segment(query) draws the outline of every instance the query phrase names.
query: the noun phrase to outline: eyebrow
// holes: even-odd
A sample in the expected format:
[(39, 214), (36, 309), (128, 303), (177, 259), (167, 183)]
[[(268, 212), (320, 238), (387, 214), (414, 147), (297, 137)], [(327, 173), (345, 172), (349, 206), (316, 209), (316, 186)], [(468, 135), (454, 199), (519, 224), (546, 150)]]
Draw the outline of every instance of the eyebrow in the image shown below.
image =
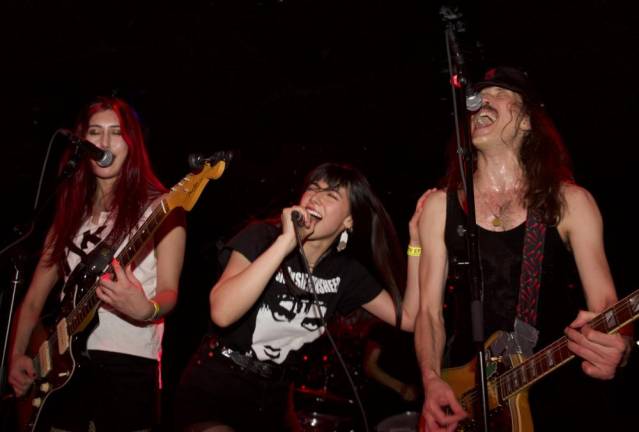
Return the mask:
[[(102, 125), (96, 124), (90, 124), (89, 123), (88, 128), (99, 128), (103, 129), (104, 128)], [(121, 128), (121, 125), (119, 124), (111, 124), (113, 125), (108, 125), (107, 128)]]
[(338, 192), (338, 191), (341, 186), (339, 185), (335, 186), (321, 187), (318, 181), (311, 183), (311, 186), (315, 186), (324, 191), (333, 191)]

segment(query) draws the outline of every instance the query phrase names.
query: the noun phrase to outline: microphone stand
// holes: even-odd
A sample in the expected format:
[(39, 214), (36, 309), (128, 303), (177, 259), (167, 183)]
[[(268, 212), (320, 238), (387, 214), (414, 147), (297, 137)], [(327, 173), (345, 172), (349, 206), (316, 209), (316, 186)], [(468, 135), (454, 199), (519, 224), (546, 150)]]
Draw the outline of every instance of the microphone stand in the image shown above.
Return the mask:
[[(447, 25), (445, 31), (452, 88), (457, 150), (460, 166), (460, 171), (467, 202), (467, 224), (465, 236), (469, 262), (469, 282), (471, 297), (471, 318), (473, 338), (478, 366), (476, 377), (479, 382), (480, 393), (482, 430), (488, 432), (488, 393), (485, 366), (483, 303), (483, 280), (481, 276), (478, 231), (476, 221), (473, 177), (475, 164), (470, 127), (470, 109), (477, 110), (477, 99), (467, 74), (465, 62), (456, 38), (456, 32), (464, 31), (460, 18), (460, 14), (454, 13), (447, 8), (442, 8), (442, 14)], [(464, 113), (458, 112), (461, 106)], [(455, 64), (453, 68), (453, 59)]]
[[(7, 355), (12, 322), (17, 294), (23, 284), (24, 266), (26, 258), (23, 252), (23, 246), (33, 233), (35, 224), (41, 215), (43, 211), (51, 202), (54, 194), (50, 194), (47, 198), (41, 205), (36, 204), (31, 221), (26, 225), (17, 225), (13, 230), (18, 234), (18, 238), (0, 250), (0, 260), (4, 255), (9, 255), (13, 265), (13, 270), (11, 278), (10, 289), (8, 293), (1, 292), (2, 288), (0, 286), (0, 310), (5, 311), (4, 301), (6, 293), (9, 301), (6, 307), (9, 311), (6, 315), (6, 321), (5, 332), (2, 342), (0, 356), (0, 393), (4, 390), (6, 383)], [(61, 173), (57, 178), (53, 190), (55, 194), (60, 184), (72, 176), (75, 172), (78, 166), (81, 156), (79, 149), (77, 146), (75, 151), (66, 164)], [(11, 398), (11, 396), (3, 393), (0, 399), (3, 402)], [(26, 227), (24, 230), (20, 227)]]

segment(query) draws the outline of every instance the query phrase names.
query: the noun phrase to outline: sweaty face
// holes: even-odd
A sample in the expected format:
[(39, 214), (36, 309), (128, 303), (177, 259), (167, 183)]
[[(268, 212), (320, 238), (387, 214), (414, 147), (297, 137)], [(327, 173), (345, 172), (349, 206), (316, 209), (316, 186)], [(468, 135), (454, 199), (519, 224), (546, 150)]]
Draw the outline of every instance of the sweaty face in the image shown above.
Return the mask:
[(497, 142), (516, 145), (523, 136), (524, 131), (529, 130), (528, 117), (520, 115), (523, 105), (521, 96), (517, 93), (510, 90), (498, 87), (487, 87), (480, 92), (483, 102), (483, 107), (471, 117), (471, 131), (474, 145), (479, 146), (493, 142)]
[(314, 231), (309, 239), (322, 239), (336, 236), (345, 229), (352, 227), (352, 219), (350, 215), (350, 209), (349, 192), (345, 187), (331, 188), (323, 179), (310, 185), (304, 193), (300, 201), (300, 205), (308, 211), (311, 216), (311, 221), (315, 224)]
[(97, 165), (95, 161), (91, 161), (92, 170), (97, 177), (103, 179), (115, 178), (119, 175), (128, 154), (128, 146), (122, 137), (120, 125), (118, 117), (114, 111), (110, 110), (105, 110), (93, 114), (89, 120), (88, 128), (85, 139), (96, 145), (99, 148), (111, 151), (114, 157), (113, 163), (108, 167), (101, 167)]

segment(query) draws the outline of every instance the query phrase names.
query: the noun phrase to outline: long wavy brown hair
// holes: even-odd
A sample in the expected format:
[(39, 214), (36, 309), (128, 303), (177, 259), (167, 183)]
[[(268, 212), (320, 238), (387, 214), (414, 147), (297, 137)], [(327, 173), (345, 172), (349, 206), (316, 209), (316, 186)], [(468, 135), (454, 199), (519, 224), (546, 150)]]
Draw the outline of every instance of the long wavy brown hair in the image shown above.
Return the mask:
[[(75, 133), (79, 136), (85, 138), (87, 133), (90, 119), (95, 113), (111, 110), (118, 116), (122, 136), (128, 147), (128, 154), (114, 188), (110, 211), (115, 217), (113, 228), (113, 238), (121, 239), (134, 228), (148, 203), (167, 190), (153, 173), (145, 145), (142, 129), (137, 115), (131, 106), (121, 99), (113, 97), (99, 97), (81, 112), (75, 126)], [(85, 159), (80, 162), (74, 175), (60, 186), (57, 195), (57, 206), (47, 246), (52, 249), (49, 265), (59, 263), (64, 259), (66, 247), (80, 228), (84, 220), (91, 215), (97, 183), (96, 178), (92, 171), (89, 161)], [(70, 147), (61, 158), (60, 170), (62, 170), (72, 155)]]
[[(523, 103), (520, 116), (529, 116), (531, 129), (525, 133), (520, 150), (519, 157), (525, 178), (526, 189), (524, 195), (524, 202), (527, 209), (537, 211), (544, 222), (549, 225), (555, 225), (560, 222), (564, 203), (561, 192), (561, 186), (565, 183), (573, 183), (572, 163), (560, 135), (552, 121), (541, 104), (532, 101), (525, 96), (521, 94)], [(459, 190), (462, 186), (455, 139), (450, 139), (447, 175), (443, 183), (451, 190)], [(475, 156), (476, 149), (472, 148)]]

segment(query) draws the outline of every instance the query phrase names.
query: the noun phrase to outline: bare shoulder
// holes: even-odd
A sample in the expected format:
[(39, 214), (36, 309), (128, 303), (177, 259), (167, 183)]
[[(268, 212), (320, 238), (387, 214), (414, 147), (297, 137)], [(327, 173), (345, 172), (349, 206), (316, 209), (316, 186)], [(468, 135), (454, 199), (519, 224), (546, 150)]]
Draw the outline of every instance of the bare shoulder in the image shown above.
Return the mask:
[(571, 183), (563, 183), (561, 190), (562, 196), (565, 203), (567, 215), (585, 210), (593, 210), (597, 208), (597, 205), (595, 200), (591, 193), (586, 189), (578, 185)]
[(446, 199), (447, 195), (445, 190), (441, 189), (437, 189), (430, 193), (424, 203), (424, 212), (437, 212), (446, 209)]
[(568, 240), (572, 243), (571, 236), (577, 232), (599, 232), (602, 225), (601, 215), (595, 199), (588, 190), (580, 186), (573, 184), (564, 184), (561, 189), (562, 197), (564, 201), (564, 210), (558, 228), (561, 235), (564, 240)]
[(446, 213), (446, 203), (447, 195), (445, 190), (439, 189), (429, 194), (423, 205), (423, 212), (419, 222), (419, 226), (420, 232), (432, 232), (432, 230), (439, 231), (445, 223)]

